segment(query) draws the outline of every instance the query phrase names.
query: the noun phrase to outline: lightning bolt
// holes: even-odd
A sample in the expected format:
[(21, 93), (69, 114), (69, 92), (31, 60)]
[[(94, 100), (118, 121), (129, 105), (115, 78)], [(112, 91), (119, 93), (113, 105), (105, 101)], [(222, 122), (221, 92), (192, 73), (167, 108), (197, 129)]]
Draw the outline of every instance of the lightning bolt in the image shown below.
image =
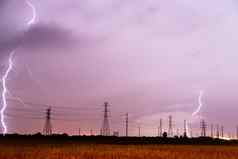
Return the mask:
[(34, 5), (29, 1), (26, 1), (26, 3), (32, 10), (32, 18), (28, 21), (27, 25), (30, 26), (34, 24), (36, 20), (36, 9)]
[[(7, 84), (7, 80), (11, 71), (12, 71), (13, 67), (13, 58), (16, 52), (16, 49), (9, 54), (8, 62), (8, 66), (1, 80), (2, 84), (2, 89), (3, 89), (1, 94), (2, 102), (2, 106), (0, 111), (1, 119), (1, 123), (3, 130), (3, 134), (5, 135), (8, 131), (7, 125), (5, 121), (5, 113), (4, 115), (6, 108), (7, 110), (7, 95), (8, 91)], [(36, 10), (34, 6), (30, 1), (26, 0), (26, 4), (31, 8), (32, 12), (32, 17), (27, 23), (27, 29), (28, 29), (35, 23), (36, 19)]]
[(202, 100), (202, 99), (204, 92), (202, 90), (199, 92), (198, 103), (199, 103), (198, 107), (192, 114), (192, 116), (196, 116), (200, 111), (203, 105)]
[(6, 84), (7, 84), (7, 79), (13, 67), (13, 60), (12, 60), (15, 53), (14, 51), (10, 53), (8, 61), (8, 67), (5, 73), (2, 78), (2, 89), (3, 87), (2, 96), (2, 104), (3, 104), (2, 108), (0, 112), (1, 116), (1, 121), (3, 129), (3, 134), (6, 134), (7, 132), (7, 126), (5, 122), (5, 120), (4, 113), (7, 107), (7, 104), (6, 95), (8, 91)]

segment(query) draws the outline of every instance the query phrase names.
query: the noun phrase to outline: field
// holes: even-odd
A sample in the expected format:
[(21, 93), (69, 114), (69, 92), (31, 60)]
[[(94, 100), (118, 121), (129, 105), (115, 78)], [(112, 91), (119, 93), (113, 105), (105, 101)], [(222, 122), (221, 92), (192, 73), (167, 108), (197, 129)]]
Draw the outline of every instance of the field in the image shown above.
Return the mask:
[(50, 145), (43, 144), (39, 145), (0, 145), (0, 159), (238, 159), (238, 146), (201, 146), (169, 145), (113, 145), (81, 144), (66, 144)]

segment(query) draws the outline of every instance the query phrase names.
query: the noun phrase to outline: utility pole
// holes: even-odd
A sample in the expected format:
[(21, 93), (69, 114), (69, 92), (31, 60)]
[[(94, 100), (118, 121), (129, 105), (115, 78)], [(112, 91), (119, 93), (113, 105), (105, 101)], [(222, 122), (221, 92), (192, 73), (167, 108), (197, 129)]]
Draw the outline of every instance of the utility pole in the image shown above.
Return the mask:
[(169, 124), (168, 135), (169, 137), (173, 137), (173, 133), (172, 122), (172, 116), (170, 114), (169, 119)]
[(128, 119), (129, 121), (128, 113), (126, 113), (126, 137), (128, 137), (128, 121), (129, 123)]
[(52, 135), (52, 131), (51, 116), (51, 110), (50, 106), (47, 110), (46, 108), (46, 119), (45, 124), (43, 130), (43, 134), (46, 135)]
[(109, 117), (108, 112), (109, 114), (108, 105), (109, 107), (108, 102), (105, 102), (104, 105), (104, 116), (102, 130), (102, 136), (110, 136), (110, 130), (109, 121)]

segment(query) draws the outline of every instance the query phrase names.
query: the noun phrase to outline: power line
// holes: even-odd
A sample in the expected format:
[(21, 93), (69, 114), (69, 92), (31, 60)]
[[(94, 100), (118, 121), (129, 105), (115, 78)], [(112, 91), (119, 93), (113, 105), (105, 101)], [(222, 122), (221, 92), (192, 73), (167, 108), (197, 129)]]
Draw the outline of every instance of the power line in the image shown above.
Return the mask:
[(5, 111), (8, 113), (15, 113), (13, 114), (17, 113), (21, 113), (20, 114), (22, 113), (26, 114), (24, 113), (29, 114), (30, 113), (32, 115), (43, 115), (41, 114), (45, 111), (41, 110), (37, 110), (29, 109), (22, 108), (24, 109), (20, 108), (17, 107), (18, 108), (14, 107), (10, 107)]
[(80, 118), (82, 119), (76, 118), (78, 119), (74, 118), (61, 118), (55, 117), (57, 118), (53, 117), (50, 119), (54, 120), (65, 121), (76, 121), (74, 122), (78, 121), (76, 122), (85, 120), (90, 121), (90, 120), (93, 121), (97, 121), (101, 119), (99, 118)]
[[(84, 106), (86, 105), (82, 106), (83, 105), (79, 106), (74, 106), (76, 107), (70, 106), (62, 106), (53, 104), (49, 104), (35, 103), (27, 101), (24, 101), (22, 100), (23, 103), (28, 106), (39, 106), (44, 108), (53, 107), (54, 107), (54, 109), (62, 110), (63, 111), (68, 110), (75, 111), (79, 110), (78, 111), (95, 110), (100, 110), (100, 108), (98, 107)], [(19, 103), (19, 101), (15, 99), (6, 99), (11, 102), (15, 102)], [(38, 108), (40, 107), (36, 107), (34, 108)]]
[(34, 119), (38, 120), (45, 119), (43, 117), (39, 117), (27, 116), (20, 115), (19, 117), (19, 115), (15, 115), (7, 113), (5, 115), (7, 116), (5, 117), (16, 118), (20, 119), (18, 118), (23, 119)]

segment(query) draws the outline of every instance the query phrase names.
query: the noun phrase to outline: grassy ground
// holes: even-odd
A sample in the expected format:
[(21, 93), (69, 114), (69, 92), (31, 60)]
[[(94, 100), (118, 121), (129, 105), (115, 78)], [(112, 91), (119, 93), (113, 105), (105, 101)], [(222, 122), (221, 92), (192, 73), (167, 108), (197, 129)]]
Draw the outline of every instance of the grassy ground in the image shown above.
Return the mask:
[(234, 146), (186, 146), (160, 145), (128, 145), (130, 146), (122, 145), (81, 145), (68, 144), (64, 145), (10, 145), (0, 146), (0, 159), (238, 159), (238, 147)]

